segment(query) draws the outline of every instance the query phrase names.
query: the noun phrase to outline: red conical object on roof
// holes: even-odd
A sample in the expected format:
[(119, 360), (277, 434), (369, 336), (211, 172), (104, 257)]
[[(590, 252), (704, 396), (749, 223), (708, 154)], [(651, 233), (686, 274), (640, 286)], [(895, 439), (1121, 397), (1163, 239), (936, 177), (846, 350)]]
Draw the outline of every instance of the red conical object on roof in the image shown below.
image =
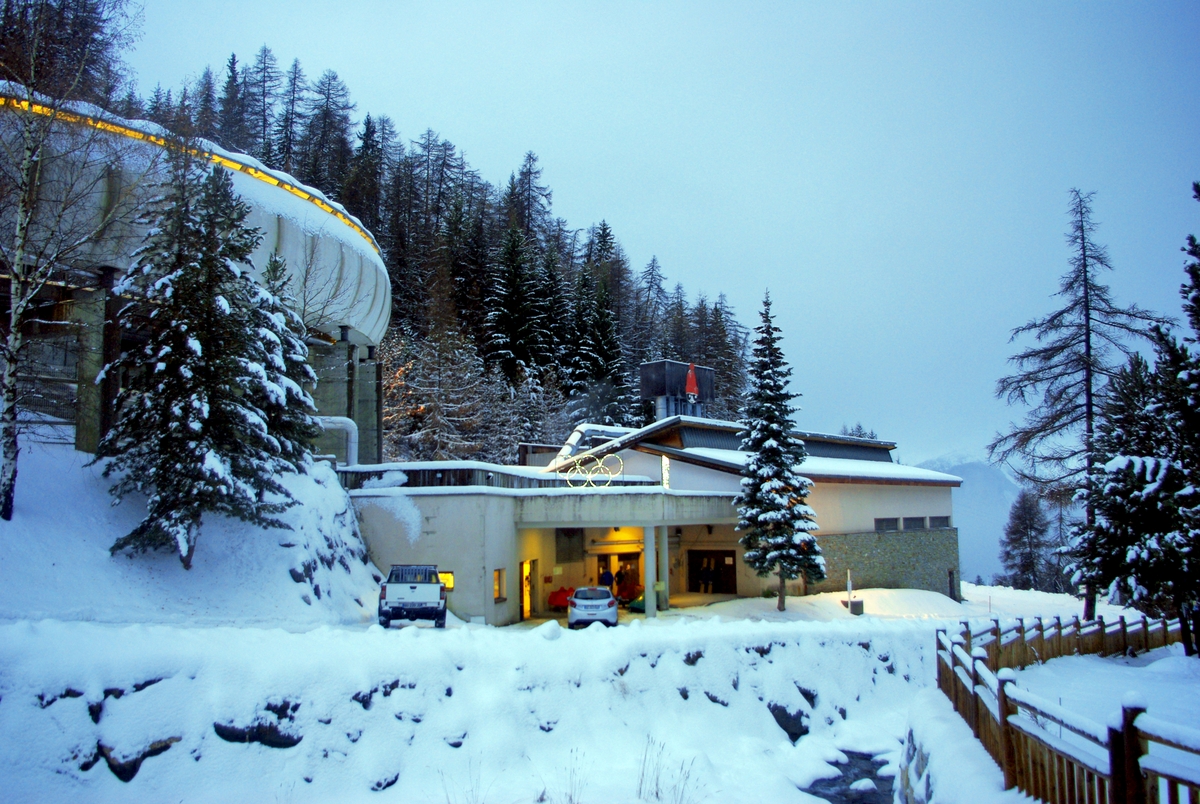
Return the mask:
[(694, 363), (689, 363), (685, 386), (685, 394), (689, 397), (699, 397), (699, 390), (696, 376)]

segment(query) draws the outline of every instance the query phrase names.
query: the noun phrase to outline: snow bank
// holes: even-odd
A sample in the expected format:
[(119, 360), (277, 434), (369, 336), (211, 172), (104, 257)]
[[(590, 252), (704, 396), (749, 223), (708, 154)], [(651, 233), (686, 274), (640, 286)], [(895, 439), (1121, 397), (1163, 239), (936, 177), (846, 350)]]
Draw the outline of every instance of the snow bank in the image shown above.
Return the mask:
[(903, 765), (895, 792), (896, 804), (1015, 804), (1031, 800), (1018, 790), (1003, 790), (1003, 773), (973, 734), (970, 727), (953, 709), (948, 699), (936, 689), (925, 689), (914, 696), (909, 713), (909, 727), (904, 752)]
[(905, 709), (915, 692), (933, 682), (932, 627), (918, 622), (791, 624), (694, 622), (568, 632), (552, 622), (527, 632), (484, 627), (380, 629), (320, 628), (301, 634), (275, 629), (49, 622), (0, 625), (0, 761), (7, 794), (21, 800), (254, 800), (327, 801), (386, 800), (563, 800), (572, 786), (588, 801), (633, 801), (648, 737), (662, 747), (649, 758), (667, 787), (679, 784), (686, 769), (690, 793), (682, 800), (744, 802), (807, 800), (798, 789), (838, 772), (827, 763), (844, 759), (843, 750), (888, 754), (890, 765), (898, 768)]
[(144, 517), (144, 501), (131, 496), (115, 508), (98, 466), (84, 466), (91, 456), (62, 445), (30, 444), (21, 451), (14, 520), (0, 523), (0, 620), (48, 618), (120, 623), (161, 622), (208, 624), (267, 624), (296, 629), (322, 624), (367, 622), (375, 613), (377, 590), (349, 501), (331, 468), (315, 465), (310, 474), (280, 478), (300, 503), (281, 516), (293, 530), (264, 529), (222, 517), (204, 517), (193, 570), (184, 572), (175, 554), (109, 555), (108, 548)]

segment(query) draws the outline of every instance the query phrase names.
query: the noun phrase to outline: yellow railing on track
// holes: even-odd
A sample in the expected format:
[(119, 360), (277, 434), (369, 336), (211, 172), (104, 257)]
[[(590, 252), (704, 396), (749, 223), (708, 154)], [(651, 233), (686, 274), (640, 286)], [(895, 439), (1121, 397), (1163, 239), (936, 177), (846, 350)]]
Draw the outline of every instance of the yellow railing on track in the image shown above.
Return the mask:
[[(280, 188), (312, 204), (325, 212), (334, 216), (351, 228), (367, 241), (378, 255), (382, 252), (371, 234), (348, 215), (300, 186), (284, 181), (267, 172), (223, 155), (201, 149), (187, 148), (190, 153), (226, 168), (246, 174), (258, 180)], [(0, 107), (10, 107), (17, 110), (59, 119), (67, 122), (86, 126), (102, 131), (153, 144), (163, 148), (180, 147), (175, 141), (110, 121), (36, 103), (23, 99), (0, 95)]]

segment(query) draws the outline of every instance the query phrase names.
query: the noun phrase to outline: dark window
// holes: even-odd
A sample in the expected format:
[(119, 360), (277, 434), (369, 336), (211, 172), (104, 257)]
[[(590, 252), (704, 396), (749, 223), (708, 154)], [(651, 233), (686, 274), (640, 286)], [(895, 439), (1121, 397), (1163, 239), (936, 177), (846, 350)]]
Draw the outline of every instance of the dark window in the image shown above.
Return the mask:
[(896, 531), (900, 529), (898, 518), (875, 518), (875, 531), (879, 532)]
[(930, 529), (943, 529), (951, 527), (949, 516), (931, 516), (929, 519), (929, 525)]
[(436, 566), (428, 565), (400, 565), (392, 567), (388, 579), (388, 583), (416, 583), (420, 584), (429, 583), (438, 583), (439, 579)]
[(925, 529), (925, 517), (903, 517), (903, 530), (921, 530)]
[(584, 561), (584, 530), (580, 528), (557, 528), (555, 534), (556, 564), (563, 564)]

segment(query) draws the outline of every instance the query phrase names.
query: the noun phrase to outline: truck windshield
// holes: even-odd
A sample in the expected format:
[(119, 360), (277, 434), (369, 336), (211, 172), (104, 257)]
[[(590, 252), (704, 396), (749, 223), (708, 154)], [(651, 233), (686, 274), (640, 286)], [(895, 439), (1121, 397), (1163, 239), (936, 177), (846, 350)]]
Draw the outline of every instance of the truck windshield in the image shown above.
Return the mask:
[(407, 565), (405, 566), (392, 566), (387, 583), (439, 583), (436, 566), (418, 565)]

